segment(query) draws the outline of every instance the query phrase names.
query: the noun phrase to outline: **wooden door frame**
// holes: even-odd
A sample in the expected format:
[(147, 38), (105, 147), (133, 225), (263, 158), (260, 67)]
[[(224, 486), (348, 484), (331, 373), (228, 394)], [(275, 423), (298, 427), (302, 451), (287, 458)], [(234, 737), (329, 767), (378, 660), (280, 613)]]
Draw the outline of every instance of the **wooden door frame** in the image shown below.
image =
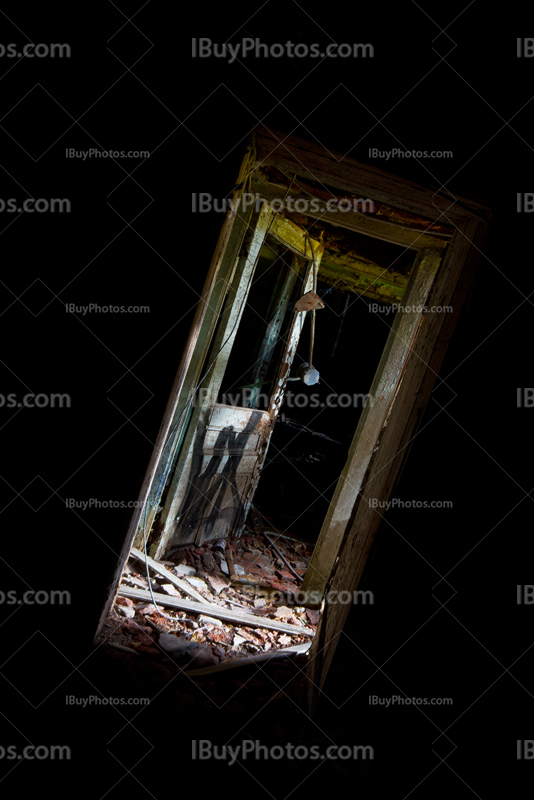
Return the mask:
[[(314, 707), (318, 692), (322, 689), (343, 628), (351, 607), (350, 603), (336, 603), (336, 596), (343, 591), (346, 597), (354, 597), (388, 500), (393, 491), (418, 428), (455, 326), (469, 291), (487, 236), (487, 224), (472, 216), (458, 224), (428, 293), (426, 307), (453, 306), (452, 314), (427, 313), (420, 316), (415, 334), (409, 345), (407, 357), (391, 377), (394, 385), (383, 422), (367, 442), (362, 442), (365, 420), (358, 426), (347, 462), (337, 488), (342, 494), (344, 477), (358, 471), (358, 458), (366, 457), (364, 468), (358, 476), (358, 487), (352, 490), (351, 506), (344, 521), (330, 527), (326, 523), (320, 536), (328, 543), (324, 550), (316, 549), (312, 557), (316, 565), (332, 565), (326, 579), (319, 571), (308, 570), (304, 589), (322, 594), (322, 611), (316, 636), (311, 648), (307, 668), (310, 708)], [(387, 365), (383, 364), (375, 377), (374, 388), (382, 387)], [(392, 330), (386, 346), (392, 345), (395, 334)], [(379, 500), (376, 505), (369, 502), (371, 498)], [(323, 571), (329, 567), (319, 566)]]
[[(142, 551), (156, 515), (166, 482), (166, 471), (183, 445), (183, 436), (187, 428), (193, 436), (193, 426), (189, 425), (188, 407), (194, 392), (199, 388), (203, 372), (217, 333), (221, 333), (219, 323), (227, 287), (233, 288), (236, 297), (241, 293), (237, 324), (231, 326), (231, 339), (212, 365), (217, 378), (208, 380), (212, 395), (223, 375), (245, 303), (241, 301), (244, 294), (245, 301), (250, 287), (247, 271), (254, 273), (261, 247), (268, 236), (272, 236), (300, 256), (310, 259), (309, 239), (314, 243), (315, 256), (319, 264), (323, 249), (322, 244), (311, 237), (299, 226), (282, 216), (267, 205), (255, 212), (254, 205), (249, 206), (245, 216), (239, 213), (242, 197), (246, 190), (249, 176), (256, 164), (255, 138), (251, 137), (241, 166), (236, 185), (210, 267), (156, 442), (129, 527), (119, 555), (95, 635), (95, 639), (105, 624), (118, 591), (122, 574), (132, 547), (138, 545)], [(251, 260), (247, 248), (244, 256), (240, 253), (248, 233), (254, 245)], [(158, 557), (168, 540), (162, 536), (163, 541), (156, 553)], [(233, 301), (228, 310), (229, 317), (236, 308)], [(261, 240), (259, 248), (256, 235), (259, 229)]]
[[(231, 203), (212, 261), (207, 279), (139, 497), (121, 552), (97, 631), (104, 625), (115, 597), (122, 572), (146, 510), (148, 530), (161, 499), (156, 489), (187, 419), (184, 410), (191, 390), (197, 385), (211, 343), (224, 298), (221, 279), (231, 274), (232, 262), (241, 247), (249, 222), (237, 211), (249, 175), (260, 166), (272, 166), (299, 179), (369, 198), (419, 220), (442, 220), (454, 230), (430, 286), (425, 284), (427, 306), (453, 306), (452, 314), (421, 314), (412, 328), (410, 340), (405, 342), (405, 357), (397, 359), (397, 371), (390, 372), (390, 388), (384, 399), (381, 419), (368, 410), (355, 435), (346, 470), (352, 469), (356, 450), (360, 458), (364, 424), (372, 434), (366, 443), (367, 457), (365, 468), (359, 477), (360, 487), (353, 495), (350, 512), (342, 523), (337, 519), (335, 529), (321, 534), (329, 547), (314, 550), (315, 571), (318, 563), (330, 565), (317, 590), (356, 590), (372, 543), (381, 520), (383, 503), (373, 509), (365, 501), (372, 483), (375, 497), (383, 501), (389, 499), (429, 399), (439, 369), (481, 257), (491, 214), (489, 208), (479, 201), (461, 198), (407, 181), (340, 154), (333, 154), (307, 141), (259, 126), (253, 135), (245, 156)], [(307, 666), (311, 700), (322, 687), (350, 606), (328, 604), (322, 613)], [(424, 263), (433, 247), (443, 253), (444, 241), (434, 238), (430, 229), (423, 234), (412, 229), (392, 226), (383, 218), (349, 214), (335, 217), (340, 226), (418, 250), (423, 248), (418, 264)], [(375, 386), (384, 385), (386, 371), (392, 368), (385, 358), (376, 374)], [(393, 331), (386, 347), (392, 353), (396, 336)], [(174, 438), (164, 459), (161, 454), (172, 434)], [(311, 587), (313, 570), (306, 582)], [(404, 323), (399, 316), (397, 330)]]
[[(160, 484), (168, 464), (172, 461), (187, 422), (187, 406), (191, 393), (201, 378), (203, 365), (211, 344), (224, 299), (226, 282), (231, 276), (234, 264), (243, 242), (253, 210), (251, 205), (246, 214), (239, 213), (242, 197), (247, 188), (247, 180), (256, 161), (255, 141), (251, 140), (248, 144), (224, 222), (221, 230), (178, 369), (132, 517), (116, 563), (108, 593), (97, 625), (95, 640), (105, 624), (118, 591), (122, 574), (135, 539), (138, 535), (144, 520), (148, 531), (151, 527), (161, 499)], [(169, 453), (162, 458), (166, 447)]]
[(397, 311), (351, 444), (345, 465), (339, 478), (301, 587), (301, 595), (304, 605), (313, 608), (321, 607), (324, 595), (349, 530), (357, 523), (356, 509), (363, 496), (372, 479), (369, 475), (386, 426), (394, 423), (397, 396), (410, 356), (416, 345), (434, 281), (439, 269), (442, 255), (439, 250), (427, 249), (418, 251), (403, 298), (403, 307)]
[[(356, 461), (363, 453), (358, 444), (367, 447), (366, 469), (360, 477), (359, 491), (354, 490), (350, 512), (331, 529), (326, 520), (321, 536), (330, 543), (324, 551), (316, 547), (302, 587), (335, 597), (343, 591), (352, 595), (357, 589), (385, 507), (402, 469), (411, 443), (417, 432), (454, 329), (469, 293), (487, 241), (491, 210), (482, 202), (416, 184), (339, 154), (329, 152), (305, 140), (261, 127), (256, 132), (257, 165), (275, 168), (284, 175), (293, 175), (302, 181), (373, 199), (394, 211), (411, 215), (417, 226), (417, 220), (440, 221), (451, 228), (452, 232), (426, 300), (427, 307), (452, 306), (452, 314), (426, 313), (418, 319), (415, 335), (406, 346), (407, 355), (390, 376), (396, 391), (388, 393), (388, 412), (365, 445), (363, 439), (365, 423), (370, 421), (370, 408), (358, 427), (344, 473), (359, 467)], [(323, 604), (319, 626), (310, 650), (306, 670), (309, 683), (309, 708), (313, 709), (318, 693), (322, 690), (333, 656), (351, 606), (343, 603)], [(348, 229), (415, 249), (434, 248), (443, 252), (443, 240), (436, 241), (429, 226), (424, 233), (390, 225), (379, 215), (371, 217), (351, 213), (325, 219)], [(374, 381), (375, 388), (383, 385), (386, 372), (392, 365), (382, 361)], [(366, 501), (371, 490), (380, 501), (374, 509)], [(327, 563), (328, 575), (322, 575), (314, 569), (321, 563)], [(385, 347), (393, 348), (394, 331)], [(342, 493), (342, 477), (337, 488)]]

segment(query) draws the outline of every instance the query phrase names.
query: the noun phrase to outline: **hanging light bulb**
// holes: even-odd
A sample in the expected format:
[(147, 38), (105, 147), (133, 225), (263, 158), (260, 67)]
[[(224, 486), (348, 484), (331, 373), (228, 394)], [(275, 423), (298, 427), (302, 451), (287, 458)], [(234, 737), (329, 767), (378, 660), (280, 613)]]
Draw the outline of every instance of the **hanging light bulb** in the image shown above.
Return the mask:
[(305, 362), (297, 369), (297, 375), (302, 381), (304, 383), (309, 386), (316, 385), (319, 381), (320, 375), (318, 371), (312, 366)]

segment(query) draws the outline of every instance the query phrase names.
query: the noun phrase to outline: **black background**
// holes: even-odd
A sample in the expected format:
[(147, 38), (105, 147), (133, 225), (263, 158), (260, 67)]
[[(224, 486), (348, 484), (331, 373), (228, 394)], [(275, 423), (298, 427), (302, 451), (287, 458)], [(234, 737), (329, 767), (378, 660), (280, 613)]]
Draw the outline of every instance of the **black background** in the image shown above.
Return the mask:
[[(391, 797), (485, 797), (497, 789), (516, 795), (534, 767), (516, 760), (516, 740), (533, 738), (532, 608), (516, 604), (516, 585), (532, 584), (531, 408), (517, 408), (516, 389), (532, 386), (532, 289), (531, 216), (516, 212), (516, 193), (532, 191), (532, 59), (516, 58), (516, 36), (530, 35), (519, 3), (492, 11), (483, 3), (309, 6), (268, 2), (264, 6), (187, 4), (4, 5), (1, 42), (69, 42), (70, 59), (0, 59), (1, 198), (70, 198), (70, 214), (0, 214), (3, 249), (1, 393), (69, 393), (70, 409), (0, 408), (3, 443), (3, 590), (66, 589), (73, 594), (70, 606), (2, 606), (2, 743), (66, 743), (74, 750), (69, 763), (3, 761), (4, 786), (14, 793), (47, 785), (63, 796), (81, 790), (96, 798), (134, 791), (160, 797), (177, 792), (235, 793), (244, 789), (282, 798), (301, 782), (300, 791), (336, 789), (374, 798), (387, 788)], [(308, 726), (324, 741), (372, 744), (377, 752), (371, 770), (356, 770), (352, 764), (311, 766), (274, 763), (255, 768), (191, 761), (191, 735), (234, 737), (236, 730), (219, 730), (217, 712), (200, 719), (142, 710), (134, 725), (155, 747), (128, 775), (108, 751), (108, 741), (125, 723), (115, 710), (68, 708), (64, 696), (111, 692), (105, 677), (92, 663), (88, 648), (130, 514), (127, 509), (76, 511), (66, 508), (66, 499), (136, 500), (224, 215), (191, 213), (192, 192), (227, 197), (234, 185), (248, 133), (260, 121), (415, 181), (484, 199), (493, 210), (491, 233), (468, 309), (458, 325), (396, 495), (405, 499), (452, 500), (452, 510), (396, 510), (387, 514), (367, 585), (375, 594), (375, 606), (353, 612), (339, 646), (317, 719)], [(264, 42), (372, 42), (373, 59), (247, 58), (231, 65), (221, 58), (191, 59), (191, 37), (235, 43), (248, 35)], [(453, 697), (453, 707), (427, 710), (371, 708), (368, 695)], [(66, 314), (65, 303), (150, 306), (146, 315)], [(67, 159), (66, 148), (84, 149), (150, 150), (150, 159)], [(454, 158), (369, 160), (368, 148), (453, 151)], [(140, 759), (149, 747), (134, 740), (125, 748)], [(114, 693), (130, 694), (128, 683), (113, 685)], [(446, 730), (451, 743), (432, 742)]]

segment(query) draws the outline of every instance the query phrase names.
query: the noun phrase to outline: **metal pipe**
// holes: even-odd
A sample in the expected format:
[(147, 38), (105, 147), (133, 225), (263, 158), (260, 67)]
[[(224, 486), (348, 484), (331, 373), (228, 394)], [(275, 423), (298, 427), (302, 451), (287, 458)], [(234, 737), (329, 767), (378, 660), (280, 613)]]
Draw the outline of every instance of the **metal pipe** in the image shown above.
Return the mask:
[(296, 572), (281, 552), (270, 538), (267, 533), (263, 530), (263, 534), (277, 554), (300, 583), (302, 583), (303, 578), (296, 573)]

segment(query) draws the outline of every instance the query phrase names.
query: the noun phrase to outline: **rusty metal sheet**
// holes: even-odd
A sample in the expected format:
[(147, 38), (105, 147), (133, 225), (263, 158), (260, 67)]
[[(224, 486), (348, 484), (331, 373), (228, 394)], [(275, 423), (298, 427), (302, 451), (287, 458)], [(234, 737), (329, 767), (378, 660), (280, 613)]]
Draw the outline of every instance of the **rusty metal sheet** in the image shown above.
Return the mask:
[(299, 299), (295, 304), (295, 310), (299, 312), (305, 312), (318, 309), (323, 309), (325, 304), (314, 291), (309, 291), (301, 297)]

